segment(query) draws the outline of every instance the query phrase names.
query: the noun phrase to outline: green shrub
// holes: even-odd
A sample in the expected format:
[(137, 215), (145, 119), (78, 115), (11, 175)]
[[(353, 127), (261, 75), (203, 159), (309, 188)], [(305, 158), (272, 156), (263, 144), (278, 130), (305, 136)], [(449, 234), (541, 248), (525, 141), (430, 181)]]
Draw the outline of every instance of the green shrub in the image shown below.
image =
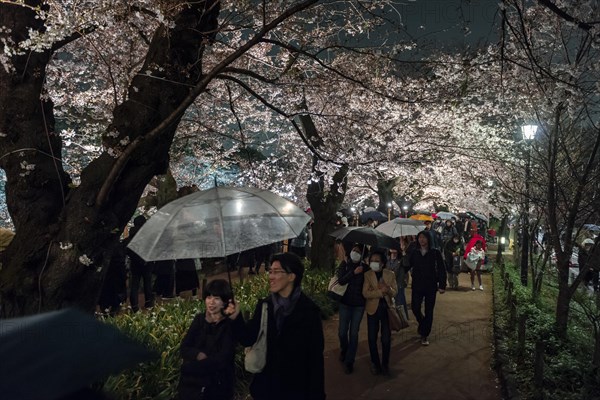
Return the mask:
[(498, 350), (510, 358), (509, 363), (516, 373), (521, 398), (530, 399), (535, 397), (533, 374), (536, 341), (541, 340), (544, 344), (544, 373), (543, 398), (551, 400), (569, 400), (593, 398), (597, 393), (598, 381), (590, 372), (592, 371), (590, 352), (593, 348), (589, 323), (571, 315), (568, 341), (560, 340), (557, 336), (554, 327), (555, 320), (556, 288), (552, 283), (544, 286), (538, 301), (534, 302), (531, 296), (531, 288), (521, 286), (518, 269), (509, 264), (505, 267), (514, 288), (513, 292), (517, 307), (517, 316), (526, 316), (526, 333), (525, 354), (518, 354), (517, 337), (517, 328), (509, 324), (509, 311), (505, 303), (506, 295), (503, 278), (498, 270), (494, 272), (494, 296), (500, 296), (500, 301), (496, 302), (495, 319), (504, 339)]

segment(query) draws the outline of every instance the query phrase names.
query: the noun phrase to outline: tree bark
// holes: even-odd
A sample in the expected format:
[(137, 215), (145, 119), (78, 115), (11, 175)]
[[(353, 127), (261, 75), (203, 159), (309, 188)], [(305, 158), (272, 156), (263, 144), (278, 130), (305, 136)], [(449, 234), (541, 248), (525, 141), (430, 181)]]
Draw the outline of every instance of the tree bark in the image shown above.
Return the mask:
[[(313, 238), (311, 252), (311, 264), (312, 268), (331, 269), (335, 266), (334, 245), (334, 240), (330, 233), (336, 229), (336, 212), (341, 208), (347, 187), (348, 165), (342, 165), (333, 177), (333, 182), (329, 184), (325, 182), (325, 178), (321, 172), (316, 169), (319, 160), (317, 156), (313, 155), (312, 169), (313, 175), (317, 176), (318, 180), (310, 182), (307, 189), (307, 198), (314, 215), (314, 222), (312, 228)], [(299, 118), (306, 135), (314, 147), (318, 149), (322, 142), (318, 131), (309, 114), (304, 114)]]
[[(9, 137), (0, 139), (0, 151), (5, 154), (29, 147), (34, 151), (13, 154), (36, 167), (25, 176), (21, 163), (3, 158), (0, 165), (7, 173), (7, 203), (16, 228), (16, 236), (3, 256), (3, 267), (0, 273), (0, 295), (1, 317), (29, 314), (72, 306), (93, 312), (113, 249), (125, 225), (133, 214), (145, 186), (154, 175), (165, 173), (169, 162), (169, 151), (178, 121), (167, 128), (152, 140), (146, 141), (134, 151), (113, 185), (106, 202), (101, 205), (94, 204), (98, 189), (106, 179), (115, 161), (115, 156), (105, 152), (82, 171), (80, 186), (69, 190), (69, 178), (62, 169), (60, 136), (55, 134), (51, 101), (42, 99), (44, 75), (51, 53), (45, 52), (13, 57), (14, 70), (9, 72), (0, 67), (0, 130)], [(159, 27), (152, 39), (142, 71), (151, 70), (153, 77), (141, 73), (133, 79), (127, 100), (115, 108), (112, 122), (103, 138), (104, 147), (118, 154), (125, 148), (119, 142), (125, 139), (132, 141), (159, 125), (188, 95), (190, 85), (194, 85), (202, 76), (200, 59), (208, 40), (216, 30), (219, 11), (218, 2), (212, 0), (193, 3), (177, 14), (173, 28)], [(26, 39), (29, 26), (43, 32), (43, 27), (33, 11), (24, 7), (0, 5), (0, 25), (9, 26), (17, 42)]]
[[(313, 240), (311, 252), (311, 266), (315, 268), (328, 269), (335, 267), (334, 246), (334, 238), (329, 234), (336, 229), (336, 212), (341, 208), (345, 194), (347, 183), (348, 166), (344, 165), (340, 169), (334, 176), (334, 182), (327, 187), (322, 178), (317, 182), (312, 182), (309, 186), (307, 192), (307, 198), (314, 213), (313, 236)], [(341, 194), (338, 189), (343, 191)]]

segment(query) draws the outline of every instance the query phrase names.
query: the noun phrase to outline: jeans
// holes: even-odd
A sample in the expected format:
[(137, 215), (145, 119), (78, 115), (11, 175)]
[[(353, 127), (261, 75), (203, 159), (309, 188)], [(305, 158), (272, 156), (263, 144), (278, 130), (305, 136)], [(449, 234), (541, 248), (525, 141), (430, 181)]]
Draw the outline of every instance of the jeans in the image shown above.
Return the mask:
[[(391, 347), (391, 330), (389, 324), (387, 309), (387, 306), (384, 305), (380, 304), (376, 312), (372, 315), (367, 315), (368, 336), (368, 340), (371, 362), (378, 367), (382, 366), (387, 367), (389, 366), (389, 359)], [(381, 327), (381, 344), (382, 352), (381, 363), (377, 346), (377, 338)]]
[(350, 306), (339, 303), (339, 325), (338, 334), (340, 342), (340, 346), (341, 352), (344, 356), (344, 363), (349, 364), (353, 364), (355, 360), (358, 344), (360, 323), (361, 323), (365, 307), (363, 306)]
[[(415, 288), (413, 285), (412, 292), (412, 301), (411, 307), (414, 314), (419, 325), (418, 328), (418, 333), (423, 337), (427, 337), (431, 333), (433, 320), (433, 312), (435, 304), (437, 290)], [(425, 304), (425, 311), (423, 315), (422, 311), (421, 311), (423, 300)]]

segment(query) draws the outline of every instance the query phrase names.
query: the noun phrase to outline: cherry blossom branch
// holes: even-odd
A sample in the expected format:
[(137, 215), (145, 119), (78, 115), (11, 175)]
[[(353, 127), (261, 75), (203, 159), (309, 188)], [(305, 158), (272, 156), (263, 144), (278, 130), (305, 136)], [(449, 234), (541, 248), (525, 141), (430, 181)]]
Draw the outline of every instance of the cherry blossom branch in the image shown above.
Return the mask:
[(174, 111), (157, 126), (145, 135), (139, 136), (128, 145), (113, 165), (107, 177), (97, 195), (95, 205), (100, 208), (106, 201), (112, 187), (134, 151), (138, 149), (145, 139), (151, 139), (158, 136), (168, 127), (179, 119), (185, 111), (206, 88), (211, 81), (228, 66), (261, 41), (264, 36), (288, 18), (297, 13), (317, 3), (319, 0), (307, 0), (289, 8), (268, 24), (267, 24), (253, 37), (218, 64), (208, 73), (203, 77)]

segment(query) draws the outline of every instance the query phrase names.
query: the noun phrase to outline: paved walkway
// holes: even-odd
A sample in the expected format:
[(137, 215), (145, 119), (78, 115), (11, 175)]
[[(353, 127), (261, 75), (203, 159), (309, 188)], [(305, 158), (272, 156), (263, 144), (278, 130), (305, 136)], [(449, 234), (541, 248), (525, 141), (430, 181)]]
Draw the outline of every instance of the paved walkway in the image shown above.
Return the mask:
[[(396, 399), (409, 400), (447, 400), (451, 399), (500, 400), (501, 396), (495, 373), (491, 369), (492, 347), (492, 327), (491, 323), (492, 305), (491, 276), (487, 274), (483, 275), (484, 291), (471, 291), (469, 276), (463, 273), (459, 278), (461, 288), (457, 291), (448, 291), (442, 295), (438, 294), (435, 308), (433, 330), (430, 339), (431, 344), (427, 348), (421, 345), (417, 334), (414, 316), (410, 313), (411, 327), (398, 333), (393, 333), (390, 368), (391, 377), (373, 376), (369, 370), (370, 362), (367, 339), (366, 315), (363, 319), (360, 330), (360, 339), (354, 373), (350, 375), (343, 374), (343, 365), (339, 362), (339, 342), (337, 336), (337, 316), (324, 322), (325, 340), (325, 373), (327, 400), (363, 399), (378, 400)], [(410, 300), (410, 288), (406, 296)]]

